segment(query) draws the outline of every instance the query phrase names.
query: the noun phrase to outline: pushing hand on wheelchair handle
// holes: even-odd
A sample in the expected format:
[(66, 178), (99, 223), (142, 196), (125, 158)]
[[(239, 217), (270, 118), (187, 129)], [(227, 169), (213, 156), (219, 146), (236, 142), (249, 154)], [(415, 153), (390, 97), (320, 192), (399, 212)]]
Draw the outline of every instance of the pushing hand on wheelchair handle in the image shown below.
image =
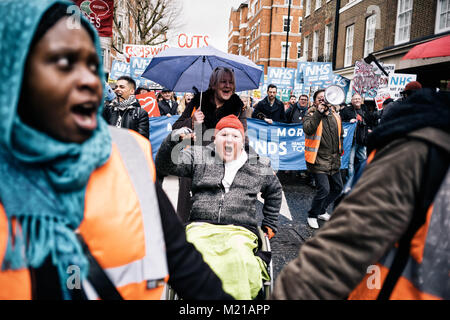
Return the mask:
[(275, 235), (275, 234), (271, 228), (267, 226), (262, 226), (262, 229), (267, 236), (268, 236), (269, 240), (271, 240)]

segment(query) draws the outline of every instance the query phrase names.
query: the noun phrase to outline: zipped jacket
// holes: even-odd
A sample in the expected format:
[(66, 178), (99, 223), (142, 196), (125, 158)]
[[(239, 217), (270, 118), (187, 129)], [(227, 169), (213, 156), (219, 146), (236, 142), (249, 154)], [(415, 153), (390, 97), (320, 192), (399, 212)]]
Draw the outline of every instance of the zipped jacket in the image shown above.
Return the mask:
[(231, 224), (243, 226), (256, 233), (258, 222), (256, 208), (257, 196), (260, 191), (264, 201), (262, 226), (270, 227), (275, 233), (277, 229), (278, 214), (281, 206), (282, 188), (278, 179), (270, 165), (270, 161), (266, 158), (261, 157), (256, 154), (249, 154), (247, 162), (238, 170), (228, 193), (225, 192), (222, 182), (225, 172), (224, 163), (216, 155), (212, 144), (206, 147), (195, 146), (184, 149), (184, 144), (172, 141), (170, 133), (161, 145), (156, 156), (155, 164), (158, 171), (165, 175), (173, 175), (192, 178), (192, 208), (189, 221), (205, 221), (218, 224)]

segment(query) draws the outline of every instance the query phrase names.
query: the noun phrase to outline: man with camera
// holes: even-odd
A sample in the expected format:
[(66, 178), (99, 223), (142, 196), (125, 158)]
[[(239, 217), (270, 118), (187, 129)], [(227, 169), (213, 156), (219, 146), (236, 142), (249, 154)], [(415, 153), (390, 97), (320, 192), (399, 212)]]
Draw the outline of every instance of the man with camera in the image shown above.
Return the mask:
[(309, 108), (304, 118), (303, 127), (305, 134), (305, 159), (308, 171), (314, 176), (316, 183), (316, 193), (313, 199), (311, 207), (308, 213), (308, 217), (307, 221), (309, 226), (314, 229), (318, 229), (319, 227), (317, 219), (328, 221), (330, 216), (326, 211), (327, 207), (338, 197), (342, 190), (342, 181), (340, 173), (341, 157), (343, 146), (343, 128), (339, 115), (335, 113), (331, 105), (325, 102), (325, 90), (322, 89), (315, 92), (313, 106)]

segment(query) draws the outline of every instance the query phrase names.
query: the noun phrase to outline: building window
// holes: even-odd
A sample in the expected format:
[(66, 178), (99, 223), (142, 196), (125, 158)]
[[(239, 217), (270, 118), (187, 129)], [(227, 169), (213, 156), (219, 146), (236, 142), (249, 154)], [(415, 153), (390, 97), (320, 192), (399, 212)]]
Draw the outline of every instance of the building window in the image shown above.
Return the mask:
[(297, 59), (300, 59), (302, 54), (301, 43), (297, 43)]
[(450, 30), (450, 0), (438, 0), (436, 20), (435, 33), (439, 33)]
[(351, 25), (346, 28), (346, 33), (345, 52), (344, 67), (347, 67), (351, 65), (352, 63), (353, 40), (354, 30), (354, 25)]
[(287, 32), (289, 31), (290, 33), (291, 29), (292, 21), (292, 17), (288, 19), (287, 17), (283, 17), (283, 32)]
[(324, 43), (324, 61), (328, 61), (330, 60), (331, 46), (331, 24), (329, 24), (325, 26), (325, 33), (324, 38), (325, 36)]
[(309, 36), (307, 37), (305, 37), (304, 40), (303, 52), (303, 56), (305, 59), (306, 61), (308, 58), (309, 42)]
[(321, 0), (316, 0), (315, 5), (315, 10), (318, 10), (321, 6)]
[(410, 38), (410, 31), (412, 11), (413, 4), (413, 0), (399, 0), (398, 3), (397, 15), (396, 30), (396, 39), (395, 44), (401, 43), (408, 42)]
[(313, 61), (317, 61), (318, 60), (319, 42), (319, 31), (315, 31), (313, 35), (313, 46), (312, 59)]
[(287, 50), (287, 55), (289, 59), (289, 49), (290, 45), (289, 43), (286, 47), (286, 42), (282, 42), (281, 57), (283, 59), (285, 59), (286, 55), (286, 48)]
[(300, 17), (299, 20), (299, 34), (301, 34), (302, 30), (302, 17)]
[(311, 7), (311, 0), (306, 0), (305, 17), (306, 17), (310, 15)]
[(374, 14), (369, 17), (366, 20), (365, 40), (364, 45), (364, 57), (367, 57), (366, 56), (374, 51), (374, 44), (376, 25), (376, 14)]

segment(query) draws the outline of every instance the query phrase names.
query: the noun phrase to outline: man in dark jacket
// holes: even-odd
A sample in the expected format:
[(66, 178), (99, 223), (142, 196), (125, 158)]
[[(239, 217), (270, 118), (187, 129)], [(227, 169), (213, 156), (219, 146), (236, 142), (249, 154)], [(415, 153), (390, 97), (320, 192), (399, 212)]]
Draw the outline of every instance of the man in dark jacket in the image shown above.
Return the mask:
[(274, 84), (269, 84), (267, 91), (267, 96), (257, 104), (251, 117), (266, 121), (268, 123), (272, 125), (273, 121), (278, 122), (286, 122), (286, 118), (284, 105), (281, 101), (276, 98), (277, 88)]
[(149, 137), (149, 121), (148, 114), (140, 105), (134, 95), (136, 84), (134, 80), (127, 76), (123, 76), (118, 79), (115, 93), (118, 99), (109, 104), (104, 106), (103, 116), (106, 121), (111, 125), (118, 127), (127, 128), (136, 131), (148, 139)]
[(301, 95), (298, 102), (290, 105), (290, 106), (286, 112), (286, 117), (287, 123), (303, 123), (303, 119), (307, 111), (308, 107), (308, 96), (306, 95)]
[(158, 102), (158, 106), (160, 113), (161, 116), (166, 116), (170, 117), (177, 114), (177, 110), (178, 104), (176, 101), (172, 100), (172, 92), (170, 89), (164, 88), (161, 93), (163, 98), (162, 100)]
[[(421, 216), (426, 222), (417, 233), (411, 232), (417, 242), (407, 251), (408, 262), (392, 291), (391, 299), (429, 299), (433, 298), (450, 299), (449, 278), (450, 263), (448, 197), (450, 186), (450, 172), (440, 165), (445, 164), (445, 158), (432, 160), (432, 153), (446, 155), (446, 165), (450, 154), (450, 94), (446, 92), (423, 91), (393, 106), (384, 122), (379, 125), (368, 138), (368, 150), (377, 150), (372, 161), (366, 166), (363, 173), (349, 195), (336, 208), (331, 219), (318, 234), (302, 245), (299, 256), (281, 271), (275, 284), (274, 299), (344, 299), (348, 297), (357, 299), (374, 298), (385, 288), (386, 274), (395, 259), (382, 259), (386, 254), (400, 249), (396, 244), (402, 245), (404, 236), (414, 217)], [(435, 174), (442, 180), (433, 184), (439, 191), (429, 197), (424, 181)], [(426, 198), (434, 202), (432, 209), (423, 204)]]
[(366, 106), (362, 102), (362, 98), (360, 94), (356, 93), (352, 97), (351, 104), (343, 109), (340, 113), (341, 118), (343, 122), (357, 123), (357, 127), (354, 134), (349, 160), (347, 179), (348, 183), (346, 187), (347, 189), (353, 178), (355, 172), (360, 164), (366, 160), (366, 141), (369, 131), (368, 125), (370, 121), (369, 116), (369, 112)]
[[(326, 211), (327, 207), (338, 197), (342, 190), (342, 181), (340, 173), (341, 157), (343, 141), (343, 130), (342, 123), (339, 117), (332, 108), (324, 103), (324, 90), (319, 90), (314, 93), (314, 106), (309, 109), (304, 119), (304, 124), (303, 128), (306, 135), (305, 140), (305, 158), (308, 171), (312, 173), (315, 179), (317, 189), (309, 211), (307, 221), (310, 227), (315, 229), (319, 228), (317, 218), (325, 221), (329, 220), (330, 216)], [(312, 146), (307, 145), (309, 140), (313, 145), (318, 140), (320, 145)]]

